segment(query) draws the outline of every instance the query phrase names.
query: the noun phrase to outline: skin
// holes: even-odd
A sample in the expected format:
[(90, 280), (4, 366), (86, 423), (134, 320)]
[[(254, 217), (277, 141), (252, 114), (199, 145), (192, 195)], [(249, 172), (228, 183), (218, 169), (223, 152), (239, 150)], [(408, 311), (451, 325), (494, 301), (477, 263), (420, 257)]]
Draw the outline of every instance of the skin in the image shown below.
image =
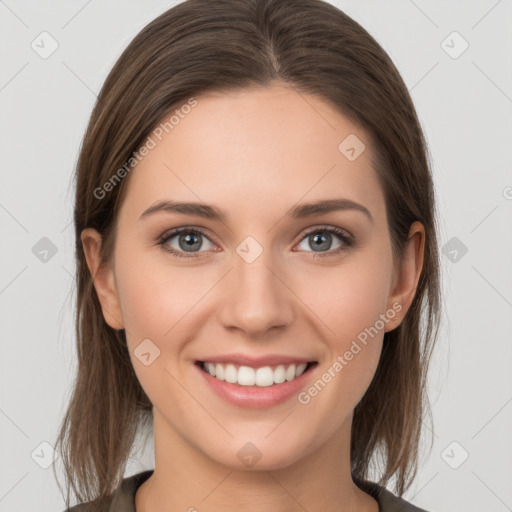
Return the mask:
[[(154, 406), (155, 472), (136, 492), (137, 512), (182, 510), (215, 511), (233, 510), (278, 512), (294, 510), (379, 512), (377, 502), (353, 483), (350, 473), (350, 439), (353, 411), (370, 384), (379, 361), (384, 333), (399, 326), (413, 299), (423, 261), (425, 231), (421, 223), (413, 223), (402, 261), (393, 262), (383, 193), (370, 162), (370, 140), (366, 133), (321, 99), (276, 83), (272, 87), (198, 96), (198, 104), (133, 170), (118, 218), (118, 232), (112, 261), (99, 265), (100, 234), (90, 228), (83, 230), (82, 241), (106, 322), (115, 329), (125, 328), (135, 373)], [(316, 360), (315, 380), (310, 375), (306, 389), (348, 349), (354, 339), (397, 303), (402, 306), (396, 321), (391, 321), (305, 406), (294, 397), (283, 403), (262, 409), (248, 409), (231, 404), (216, 395), (204, 382), (193, 362), (207, 356), (237, 352), (254, 355), (285, 354)], [(143, 211), (160, 199), (205, 202), (227, 211), (226, 223), (178, 213), (160, 212), (139, 220)], [(157, 239), (171, 228), (197, 226), (208, 234), (198, 239), (204, 243), (189, 259), (174, 257), (157, 244)], [(354, 236), (356, 244), (330, 257), (318, 259), (305, 231), (317, 227), (340, 227)], [(298, 203), (346, 197), (363, 205), (371, 212), (373, 223), (359, 210), (343, 210), (297, 220), (286, 218), (286, 212)], [(356, 160), (350, 161), (337, 149), (341, 141), (354, 132), (367, 146)], [(250, 264), (236, 253), (237, 246), (250, 235), (262, 246), (263, 253)], [(133, 354), (136, 347), (147, 337), (160, 349), (160, 355), (147, 367)], [(246, 468), (236, 454), (248, 442), (252, 442), (263, 456), (252, 468)], [(332, 252), (344, 242), (333, 235), (324, 252)], [(177, 235), (166, 244), (184, 252)]]

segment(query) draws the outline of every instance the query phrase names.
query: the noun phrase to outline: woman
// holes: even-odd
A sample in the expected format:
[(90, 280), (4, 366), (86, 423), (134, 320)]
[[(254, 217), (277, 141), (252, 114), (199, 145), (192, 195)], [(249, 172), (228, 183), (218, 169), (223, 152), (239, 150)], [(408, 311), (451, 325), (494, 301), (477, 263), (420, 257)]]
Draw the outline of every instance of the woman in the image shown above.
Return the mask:
[[(187, 0), (162, 14), (139, 33), (116, 62), (101, 91), (82, 144), (76, 175), (77, 336), (78, 371), (73, 394), (58, 439), (67, 482), (67, 508), (72, 489), (79, 503), (71, 511), (290, 510), (419, 511), (401, 497), (415, 478), (423, 415), (428, 411), (425, 389), (427, 369), (439, 326), (439, 273), (433, 185), (424, 137), (406, 86), (387, 54), (361, 26), (332, 5), (318, 0)], [(155, 469), (122, 478), (138, 428), (154, 428)], [(396, 495), (384, 487), (394, 477)], [(376, 483), (369, 478), (376, 466), (379, 472)]]

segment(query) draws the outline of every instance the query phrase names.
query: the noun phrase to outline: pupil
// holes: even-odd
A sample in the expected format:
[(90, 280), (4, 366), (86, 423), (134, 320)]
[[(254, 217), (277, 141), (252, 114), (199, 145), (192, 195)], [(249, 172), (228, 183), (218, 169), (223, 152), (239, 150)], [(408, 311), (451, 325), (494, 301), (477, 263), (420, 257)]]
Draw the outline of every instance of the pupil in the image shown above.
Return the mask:
[[(309, 238), (313, 241), (313, 246), (316, 252), (317, 248), (320, 248), (329, 249), (330, 245), (330, 243), (326, 243), (326, 240), (328, 240), (328, 238), (325, 233), (320, 235), (316, 234)], [(319, 239), (322, 239), (319, 243), (318, 242)], [(322, 248), (322, 244), (326, 246)]]
[[(194, 241), (198, 239), (197, 235), (193, 234), (185, 234), (180, 237), (180, 247), (185, 250), (189, 252), (195, 248), (200, 248), (201, 244), (201, 242)], [(181, 242), (184, 242), (184, 248), (181, 243)], [(198, 247), (194, 247), (195, 244)]]

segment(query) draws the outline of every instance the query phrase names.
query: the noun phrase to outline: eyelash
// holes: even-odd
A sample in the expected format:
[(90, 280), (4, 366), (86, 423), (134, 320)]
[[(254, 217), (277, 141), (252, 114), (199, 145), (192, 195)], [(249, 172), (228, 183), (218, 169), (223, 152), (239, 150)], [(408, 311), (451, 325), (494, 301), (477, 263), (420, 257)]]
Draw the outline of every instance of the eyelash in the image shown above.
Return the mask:
[[(334, 227), (320, 226), (322, 227), (316, 227), (306, 232), (299, 242), (300, 243), (312, 233), (328, 233), (333, 234), (339, 237), (343, 243), (343, 245), (336, 249), (323, 252), (307, 251), (308, 252), (314, 252), (313, 258), (322, 258), (331, 257), (347, 250), (354, 245), (353, 237), (344, 230)], [(191, 253), (188, 256), (186, 253), (170, 248), (166, 245), (169, 240), (182, 233), (197, 234), (209, 239), (206, 233), (197, 228), (185, 227), (177, 228), (165, 233), (159, 238), (158, 243), (163, 250), (179, 258), (196, 258), (198, 253)]]

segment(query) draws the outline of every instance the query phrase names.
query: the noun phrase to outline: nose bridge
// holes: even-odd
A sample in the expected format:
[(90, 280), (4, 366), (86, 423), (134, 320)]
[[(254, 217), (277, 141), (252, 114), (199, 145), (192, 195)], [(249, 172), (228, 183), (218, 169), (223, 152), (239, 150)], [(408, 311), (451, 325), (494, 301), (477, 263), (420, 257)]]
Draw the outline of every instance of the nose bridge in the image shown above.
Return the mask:
[(286, 282), (272, 253), (272, 249), (262, 247), (253, 237), (247, 237), (237, 248), (234, 257), (234, 267), (230, 275), (231, 282), (224, 303), (221, 316), (221, 320), (225, 327), (236, 327), (253, 336), (262, 334), (274, 327), (283, 326), (291, 322), (292, 316), (292, 307), (290, 301), (290, 292), (281, 280)]

